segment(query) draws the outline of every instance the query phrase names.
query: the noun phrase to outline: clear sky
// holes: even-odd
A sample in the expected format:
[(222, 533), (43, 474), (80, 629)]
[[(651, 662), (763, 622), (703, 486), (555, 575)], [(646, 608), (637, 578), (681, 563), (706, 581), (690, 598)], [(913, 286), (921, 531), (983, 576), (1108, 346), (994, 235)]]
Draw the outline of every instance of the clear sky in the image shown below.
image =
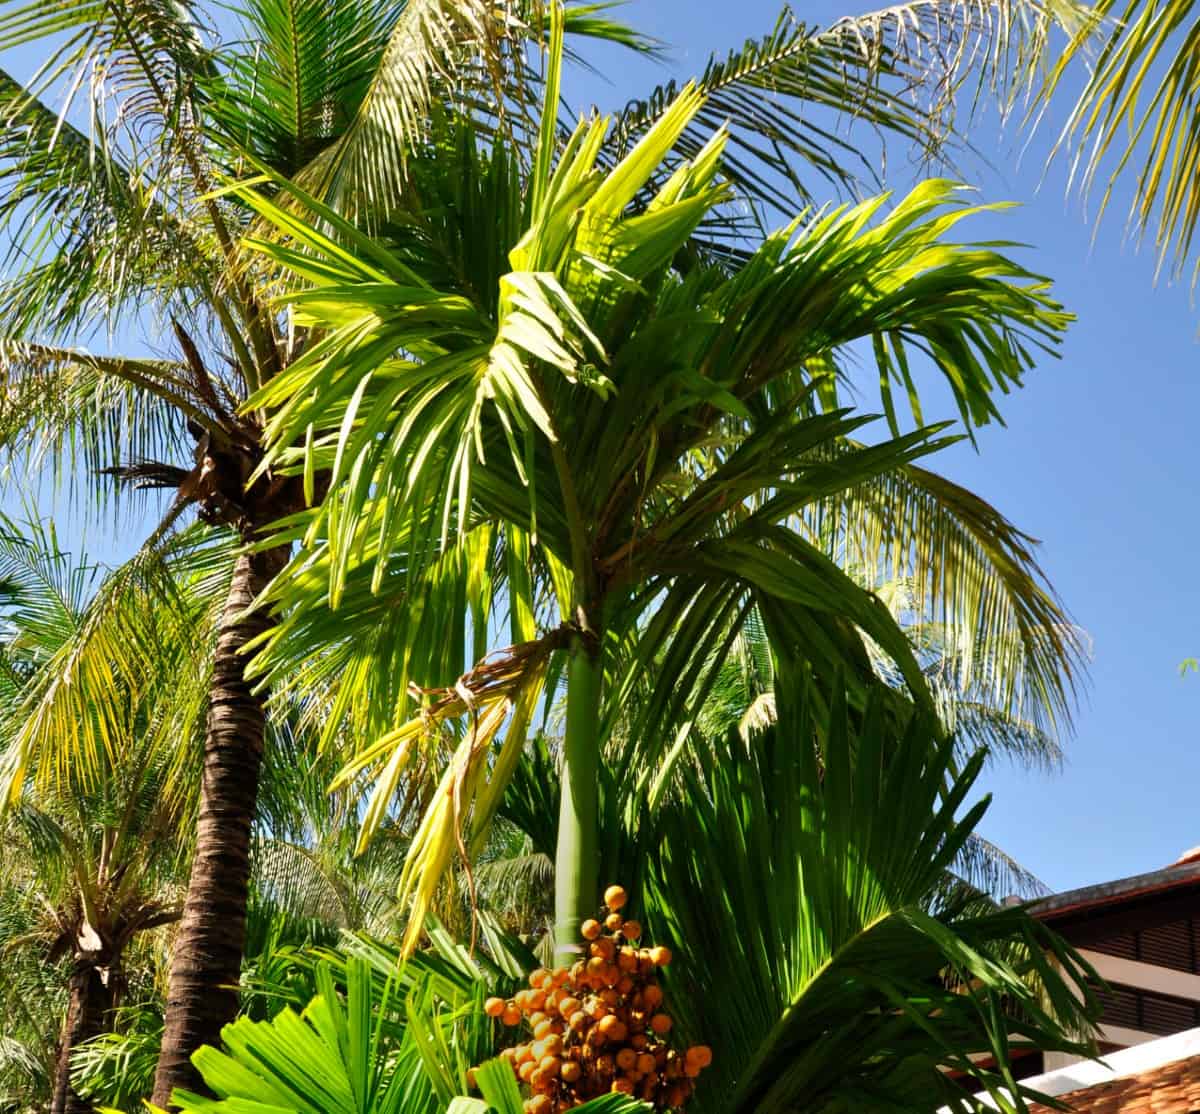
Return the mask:
[[(1078, 316), (1059, 361), (1047, 359), (1003, 405), (1007, 427), (988, 427), (979, 436), (979, 452), (962, 444), (926, 462), (994, 503), (1020, 527), (1042, 540), (1041, 561), (1076, 622), (1088, 632), (1094, 657), (1062, 773), (1049, 775), (1001, 767), (987, 775), (995, 800), (981, 830), (1057, 891), (1165, 866), (1200, 841), (1195, 791), (1200, 779), (1196, 724), (1200, 703), (1200, 676), (1180, 677), (1180, 660), (1200, 653), (1200, 532), (1196, 498), (1200, 421), (1200, 306), (1193, 305), (1188, 286), (1154, 285), (1154, 255), (1122, 246), (1127, 193), (1118, 193), (1093, 245), (1091, 224), (1078, 200), (1064, 201), (1065, 163), (1046, 164), (1053, 129), (1042, 127), (1032, 139), (1019, 127), (981, 119), (969, 133), (973, 144), (986, 159), (959, 158), (958, 172), (989, 200), (1017, 200), (1022, 206), (981, 222), (970, 234), (1017, 240), (1032, 246), (1018, 256), (1029, 268), (1054, 278), (1059, 299)], [(667, 70), (680, 75), (700, 70), (708, 54), (770, 31), (779, 10), (773, 1), (635, 0), (621, 14), (673, 46)], [(661, 80), (654, 67), (614, 56), (605, 75), (612, 88), (593, 78), (586, 95), (604, 106), (622, 103), (649, 80)], [(823, 24), (851, 11), (821, 0), (797, 11), (809, 23)], [(901, 190), (910, 184), (911, 169), (896, 149), (889, 184)]]
[[(1049, 775), (999, 768), (987, 776), (996, 798), (982, 831), (1056, 890), (1163, 867), (1200, 840), (1194, 788), (1200, 783), (1200, 756), (1195, 727), (1200, 701), (1200, 676), (1179, 676), (1180, 660), (1200, 653), (1200, 584), (1193, 572), (1200, 550), (1195, 498), (1200, 394), (1197, 337), (1200, 315), (1186, 287), (1154, 285), (1154, 258), (1122, 247), (1123, 198), (1119, 195), (1094, 245), (1082, 206), (1064, 200), (1065, 165), (1053, 164), (1044, 179), (1049, 129), (1020, 157), (1027, 135), (983, 119), (972, 128), (971, 139), (988, 161), (960, 159), (959, 172), (990, 200), (1019, 200), (1023, 207), (978, 223), (973, 234), (1021, 241), (1033, 245), (1019, 256), (1028, 267), (1056, 279), (1058, 296), (1078, 317), (1060, 361), (1046, 360), (1003, 406), (1007, 427), (989, 427), (979, 435), (980, 452), (961, 444), (929, 463), (993, 502), (1023, 529), (1043, 540), (1042, 563), (1076, 621), (1090, 636), (1094, 659), (1062, 774)], [(699, 71), (708, 55), (770, 31), (779, 10), (771, 0), (634, 0), (620, 14), (673, 46), (665, 68), (608, 51), (602, 55), (602, 74), (577, 81), (567, 90), (570, 99), (615, 108), (668, 76)], [(145, 532), (129, 527), (115, 540), (90, 532), (94, 551), (115, 556)], [(846, 11), (822, 0), (800, 13), (811, 23), (826, 23)], [(903, 190), (912, 178), (902, 150), (893, 149), (891, 185)]]

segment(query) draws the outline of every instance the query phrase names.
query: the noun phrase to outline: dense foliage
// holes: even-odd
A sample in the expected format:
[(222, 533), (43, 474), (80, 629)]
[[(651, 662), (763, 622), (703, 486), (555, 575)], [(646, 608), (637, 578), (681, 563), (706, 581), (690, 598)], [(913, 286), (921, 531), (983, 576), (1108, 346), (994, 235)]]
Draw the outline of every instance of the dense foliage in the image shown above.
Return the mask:
[[(823, 127), (823, 113), (844, 111), (891, 140), (934, 150), (951, 126), (960, 83), (989, 83), (1005, 101), (1030, 77), (1055, 19), (1084, 35), (1072, 5), (926, 0), (812, 31), (787, 15), (692, 82), (577, 120), (565, 108), (571, 62), (591, 38), (653, 52), (654, 44), (591, 3), (245, 0), (230, 10), (157, 0), (0, 5), (0, 28), (10, 43), (52, 46), (51, 60), (26, 84), (0, 73), (0, 222), (11, 250), (0, 282), (0, 448), (13, 471), (48, 461), (56, 475), (118, 510), (128, 485), (169, 492), (161, 523), (129, 563), (111, 571), (70, 556), (37, 515), (0, 534), (0, 1104), (8, 1111), (157, 1105), (230, 1113), (633, 1114), (644, 1100), (699, 1112), (1027, 1109), (1013, 1053), (1028, 1048), (1087, 1054), (1091, 991), (1086, 966), (1021, 908), (996, 906), (1003, 855), (976, 836), (985, 802), (965, 808), (988, 748), (1031, 762), (1054, 761), (1082, 667), (1079, 641), (1038, 567), (1032, 542), (995, 509), (926, 467), (953, 438), (947, 423), (927, 423), (916, 383), (931, 372), (948, 390), (964, 434), (1001, 417), (999, 398), (1056, 349), (1071, 317), (1014, 250), (964, 238), (980, 210), (945, 179), (816, 208), (821, 181), (864, 193), (851, 146)], [(596, 933), (603, 886), (621, 879), (636, 919), (671, 964)], [(91, 354), (90, 338), (166, 336), (171, 351)], [(851, 406), (855, 361), (877, 382), (880, 417)], [(514, 1052), (504, 1024), (519, 993), (536, 1028)], [(549, 993), (573, 1011), (533, 1020)]]

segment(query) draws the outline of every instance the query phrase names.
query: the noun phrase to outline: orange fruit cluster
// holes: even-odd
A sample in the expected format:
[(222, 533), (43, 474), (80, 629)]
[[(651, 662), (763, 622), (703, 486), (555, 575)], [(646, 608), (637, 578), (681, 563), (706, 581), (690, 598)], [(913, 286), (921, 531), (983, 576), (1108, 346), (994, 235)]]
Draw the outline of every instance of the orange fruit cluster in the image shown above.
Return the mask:
[(484, 1012), (509, 1027), (527, 1026), (529, 1038), (501, 1052), (530, 1093), (524, 1104), (527, 1114), (560, 1114), (606, 1092), (634, 1095), (662, 1110), (680, 1109), (691, 1095), (694, 1080), (712, 1061), (709, 1047), (693, 1046), (681, 1055), (664, 1041), (672, 1028), (672, 1018), (663, 1009), (663, 993), (654, 975), (672, 960), (669, 948), (639, 946), (642, 927), (620, 914), (628, 899), (622, 887), (610, 886), (604, 894), (606, 909), (603, 921), (589, 919), (580, 927), (589, 954), (569, 968), (533, 971), (529, 978), (529, 989), (518, 992), (511, 1000), (489, 998)]

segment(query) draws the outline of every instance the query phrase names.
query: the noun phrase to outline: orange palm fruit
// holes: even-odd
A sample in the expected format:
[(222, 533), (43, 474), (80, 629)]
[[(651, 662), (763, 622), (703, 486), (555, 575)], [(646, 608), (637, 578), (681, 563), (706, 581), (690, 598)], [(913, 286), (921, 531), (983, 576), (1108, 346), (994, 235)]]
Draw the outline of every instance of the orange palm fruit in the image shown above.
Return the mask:
[(574, 1013), (579, 1009), (581, 1004), (578, 998), (569, 996), (560, 1000), (558, 1004), (558, 1010), (563, 1017), (568, 1017)]
[(616, 1053), (615, 1060), (617, 1067), (626, 1072), (635, 1067), (638, 1059), (637, 1053), (631, 1048), (622, 1048)]
[(519, 1066), (518, 1073), (520, 1079), (524, 1082), (530, 1082), (533, 1075), (537, 1067), (535, 1063), (531, 1061), (526, 1061)]
[(502, 1024), (513, 1027), (521, 1023), (522, 1018), (522, 1012), (516, 1005), (508, 1004), (501, 1015)]
[(654, 1055), (647, 1052), (643, 1052), (636, 1056), (636, 1063), (637, 1069), (644, 1074), (648, 1074), (656, 1070), (658, 1065)]
[(633, 1094), (634, 1088), (634, 1084), (628, 1079), (624, 1077), (619, 1077), (612, 1082), (610, 1090), (614, 1093)]
[(653, 1010), (663, 1002), (663, 993), (661, 989), (657, 984), (651, 983), (644, 987), (641, 993), (642, 1003), (647, 1009)]
[(695, 1062), (702, 1068), (709, 1066), (712, 1062), (713, 1055), (711, 1048), (705, 1045), (697, 1045), (688, 1049), (685, 1055), (685, 1059), (690, 1062)]
[(672, 1020), (669, 1015), (662, 1013), (656, 1013), (650, 1020), (650, 1028), (656, 1033), (663, 1035), (670, 1031), (672, 1027)]
[(602, 927), (600, 923), (594, 919), (589, 919), (584, 921), (580, 928), (581, 934), (588, 941), (594, 940), (602, 933)]
[(673, 957), (670, 949), (662, 945), (650, 948), (650, 956), (651, 960), (656, 966), (663, 967), (669, 965)]
[(573, 1083), (579, 1080), (582, 1075), (582, 1066), (576, 1061), (564, 1061), (561, 1066), (560, 1071), (561, 1078), (566, 1082)]
[(484, 1011), (487, 1016), (493, 1018), (499, 1018), (504, 1014), (507, 1004), (505, 1000), (497, 997), (489, 997), (484, 1004)]
[(627, 895), (625, 890), (619, 885), (612, 885), (605, 890), (604, 897), (604, 904), (612, 911), (617, 911), (624, 907), (627, 901)]
[(598, 1022), (598, 1028), (608, 1040), (617, 1043), (624, 1040), (628, 1032), (627, 1026), (614, 1015), (607, 1015)]
[(623, 923), (623, 918), (618, 912), (612, 912), (605, 919), (605, 927), (608, 931), (615, 932), (619, 931)]
[(640, 923), (633, 920), (625, 921), (621, 928), (621, 933), (628, 941), (635, 941), (640, 938), (642, 931), (642, 927)]

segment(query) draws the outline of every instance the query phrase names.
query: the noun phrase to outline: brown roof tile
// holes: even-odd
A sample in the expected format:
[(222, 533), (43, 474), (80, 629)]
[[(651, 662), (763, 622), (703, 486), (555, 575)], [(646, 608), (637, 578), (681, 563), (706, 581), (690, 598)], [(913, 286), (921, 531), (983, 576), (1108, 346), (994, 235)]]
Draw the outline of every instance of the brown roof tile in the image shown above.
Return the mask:
[[(1111, 1080), (1059, 1096), (1060, 1100), (1079, 1114), (1200, 1114), (1200, 1055), (1186, 1059), (1174, 1061), (1141, 1074)], [(1034, 1114), (1050, 1114), (1050, 1108), (1035, 1103), (1030, 1108)]]

